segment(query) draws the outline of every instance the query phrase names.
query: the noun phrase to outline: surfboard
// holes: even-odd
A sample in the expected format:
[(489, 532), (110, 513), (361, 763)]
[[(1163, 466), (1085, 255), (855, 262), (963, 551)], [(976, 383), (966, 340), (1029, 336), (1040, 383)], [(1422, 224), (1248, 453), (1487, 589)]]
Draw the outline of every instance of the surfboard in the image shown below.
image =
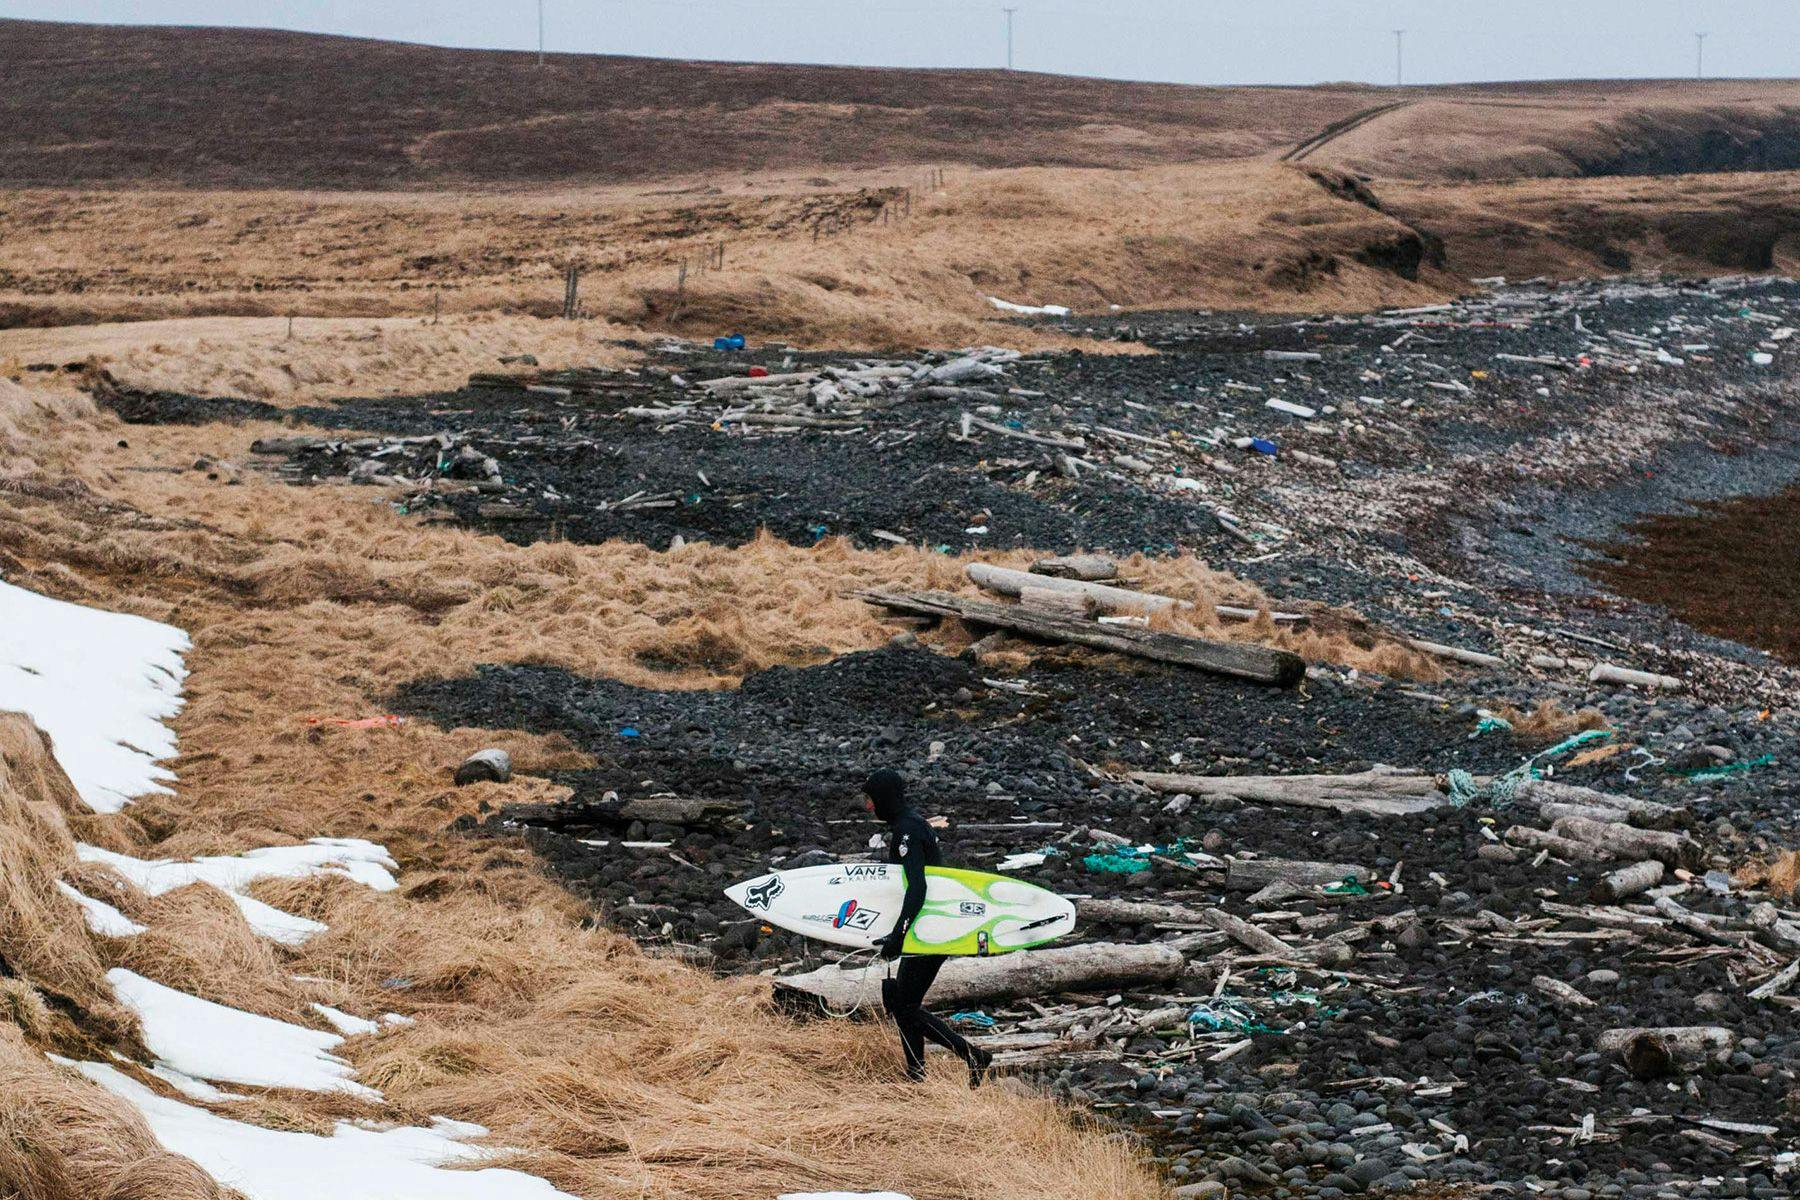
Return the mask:
[[(991, 955), (1037, 946), (1069, 933), (1076, 923), (1073, 903), (1041, 887), (1010, 877), (956, 868), (926, 867), (927, 887), (925, 905), (909, 930), (903, 948), (905, 953), (952, 956)], [(905, 891), (903, 868), (896, 863), (839, 863), (770, 873), (729, 886), (724, 894), (747, 911), (774, 926), (829, 943), (854, 948), (870, 948), (894, 928)]]

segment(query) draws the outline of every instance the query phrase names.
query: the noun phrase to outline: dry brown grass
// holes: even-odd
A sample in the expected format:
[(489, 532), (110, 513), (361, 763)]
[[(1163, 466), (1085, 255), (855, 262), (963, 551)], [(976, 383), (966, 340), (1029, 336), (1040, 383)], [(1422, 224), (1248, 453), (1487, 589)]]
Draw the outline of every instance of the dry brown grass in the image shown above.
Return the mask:
[(293, 1019), (294, 999), (289, 973), (280, 962), (273, 944), (255, 933), (229, 896), (208, 884), (195, 884), (165, 893), (140, 906), (138, 920), (148, 928), (143, 933), (118, 941), (109, 965), (123, 966), (148, 978), (205, 999), (280, 1019)]
[[(1413, 102), (1350, 131), (1311, 155), (1309, 161), (1333, 164), (1376, 177), (1437, 180), (1488, 180), (1579, 175), (1589, 171), (1642, 175), (1716, 169), (1719, 144), (1751, 144), (1766, 137), (1775, 146), (1791, 141), (1794, 105), (1800, 98), (1800, 88), (1788, 80), (1751, 83), (1716, 81), (1494, 86), (1415, 94)], [(1757, 156), (1752, 149), (1741, 156), (1745, 163)]]
[[(601, 321), (566, 322), (502, 313), (454, 313), (437, 322), (412, 316), (305, 316), (290, 325), (285, 316), (217, 315), (224, 305), (201, 298), (181, 302), (210, 316), (182, 316), (164, 312), (158, 300), (122, 299), (117, 311), (89, 314), (78, 324), (48, 328), (0, 329), (0, 376), (31, 363), (101, 362), (122, 383), (202, 395), (229, 395), (287, 406), (337, 397), (395, 393), (417, 394), (460, 387), (473, 372), (501, 370), (500, 357), (530, 353), (546, 368), (576, 365), (628, 365), (637, 355), (614, 342), (626, 332)], [(115, 323), (88, 323), (101, 316)]]
[(1605, 714), (1594, 708), (1584, 708), (1571, 713), (1555, 700), (1538, 701), (1529, 713), (1509, 704), (1494, 709), (1494, 714), (1510, 723), (1512, 736), (1517, 740), (1528, 743), (1549, 743), (1561, 740), (1580, 732), (1610, 728)]
[[(742, 1196), (850, 1185), (933, 1196), (976, 1194), (975, 1174), (988, 1195), (1111, 1196), (1135, 1194), (1142, 1184), (1127, 1147), (1074, 1131), (1048, 1101), (999, 1091), (970, 1094), (959, 1070), (945, 1069), (920, 1091), (897, 1081), (889, 1048), (865, 1028), (831, 1022), (800, 1025), (774, 1009), (761, 980), (703, 981), (690, 969), (645, 957), (611, 931), (542, 922), (541, 881), (520, 873), (510, 907), (468, 894), (397, 905), (346, 894), (331, 915), (333, 931), (308, 947), (301, 966), (366, 992), (400, 971), (409, 983), (396, 994), (422, 1020), (381, 1038), (359, 1059), (365, 1079), (431, 1111), (458, 1112), (504, 1132), (504, 1140), (534, 1150), (524, 1165), (577, 1194)], [(954, 1146), (978, 1123), (984, 1130), (984, 1162), (906, 1154), (906, 1146)]]
[[(1029, 346), (1066, 344), (1070, 339), (1001, 322), (986, 297), (1093, 308), (1185, 305), (1332, 310), (1440, 299), (1453, 281), (1427, 272), (1417, 281), (1370, 263), (1381, 248), (1414, 235), (1393, 218), (1320, 187), (1305, 172), (1258, 161), (1124, 171), (1027, 169), (959, 174), (945, 193), (916, 200), (909, 221), (868, 224), (878, 186), (904, 180), (877, 172), (806, 191), (775, 184), (705, 204), (614, 187), (480, 195), (23, 191), (0, 194), (0, 271), (18, 282), (0, 295), (0, 324), (88, 326), (78, 330), (19, 328), (0, 332), (0, 364), (102, 358), (120, 377), (143, 384), (288, 402), (328, 395), (450, 385), (503, 353), (534, 352), (545, 365), (625, 358), (604, 340), (647, 328), (707, 337), (730, 330), (817, 346), (894, 347), (991, 342)], [(582, 304), (603, 321), (555, 322), (571, 246), (589, 263)], [(722, 238), (731, 243), (725, 271), (692, 271), (678, 297), (675, 270)], [(814, 241), (812, 213), (851, 212), (863, 223)], [(438, 291), (451, 318), (427, 324)], [(301, 314), (294, 340), (286, 338), (285, 313)], [(156, 326), (139, 332), (110, 323), (143, 321)]]
[(1734, 878), (1740, 886), (1763, 888), (1775, 896), (1790, 899), (1800, 896), (1800, 851), (1786, 849), (1769, 858), (1749, 863), (1736, 872)]
[(11, 1200), (225, 1200), (238, 1194), (218, 1185), (190, 1160), (164, 1151), (136, 1110), (70, 1070), (54, 1066), (16, 1030), (0, 1022), (0, 1194)]
[(1800, 851), (1786, 851), (1781, 854), (1770, 864), (1766, 878), (1766, 886), (1773, 892), (1791, 897), (1800, 892)]
[[(771, 662), (804, 662), (883, 641), (892, 630), (846, 593), (860, 583), (954, 584), (961, 565), (924, 556), (866, 554), (838, 544), (805, 551), (765, 539), (739, 552), (695, 545), (670, 556), (635, 547), (513, 546), (455, 531), (420, 528), (339, 494), (244, 487), (194, 490), (195, 478), (118, 471), (119, 466), (192, 456), (201, 440), (256, 431), (135, 428), (122, 451), (114, 425), (56, 424), (53, 439), (31, 442), (34, 490), (0, 493), (0, 548), (20, 560), (20, 581), (178, 622), (193, 633), (178, 796), (149, 798), (104, 823), (116, 847), (148, 856), (224, 852), (327, 833), (382, 839), (402, 860), (401, 892), (385, 895), (331, 881), (267, 881), (258, 897), (333, 926), (297, 953), (252, 940), (224, 896), (197, 886), (147, 901), (90, 871), (82, 876), (152, 928), (107, 953), (171, 985), (283, 1019), (318, 1024), (306, 1005), (315, 998), (367, 1017), (400, 1010), (417, 1024), (346, 1043), (344, 1051), (405, 1117), (440, 1112), (489, 1124), (498, 1143), (523, 1148), (520, 1164), (583, 1196), (685, 1195), (710, 1200), (813, 1186), (891, 1187), (931, 1196), (1135, 1200), (1157, 1192), (1129, 1144), (1078, 1129), (1054, 1103), (992, 1088), (973, 1095), (948, 1073), (920, 1090), (898, 1084), (889, 1041), (865, 1028), (797, 1023), (773, 1010), (763, 981), (725, 981), (640, 955), (624, 937), (582, 925), (586, 914), (516, 846), (455, 838), (445, 826), (482, 796), (498, 801), (542, 794), (542, 781), (455, 790), (448, 769), (492, 731), (308, 727), (309, 715), (368, 715), (390, 689), (425, 672), (459, 672), (480, 661), (545, 661), (666, 686), (721, 686)], [(234, 1108), (231, 1116), (285, 1128), (315, 1128), (345, 1112), (343, 1099), (281, 1092)], [(569, 761), (559, 739), (502, 734), (523, 764)], [(973, 1165), (948, 1152), (978, 1123), (995, 1149)], [(112, 503), (50, 487), (72, 471)]]
[[(41, 1041), (77, 1053), (98, 1044), (136, 1045), (136, 1020), (114, 1000), (101, 961), (78, 906), (56, 888), (56, 882), (74, 861), (74, 845), (63, 814), (83, 807), (54, 756), (48, 739), (24, 714), (0, 712), (0, 957), (8, 977), (3, 1011)], [(44, 1004), (46, 995), (56, 1001), (54, 1008)]]

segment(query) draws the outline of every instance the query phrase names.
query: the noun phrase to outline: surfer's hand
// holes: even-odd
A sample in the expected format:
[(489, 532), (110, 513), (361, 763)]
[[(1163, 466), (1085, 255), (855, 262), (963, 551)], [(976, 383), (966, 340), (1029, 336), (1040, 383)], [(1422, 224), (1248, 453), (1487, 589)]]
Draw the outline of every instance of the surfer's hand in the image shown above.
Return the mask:
[(895, 930), (881, 939), (877, 944), (881, 957), (886, 960), (894, 960), (901, 956), (906, 933), (902, 930)]

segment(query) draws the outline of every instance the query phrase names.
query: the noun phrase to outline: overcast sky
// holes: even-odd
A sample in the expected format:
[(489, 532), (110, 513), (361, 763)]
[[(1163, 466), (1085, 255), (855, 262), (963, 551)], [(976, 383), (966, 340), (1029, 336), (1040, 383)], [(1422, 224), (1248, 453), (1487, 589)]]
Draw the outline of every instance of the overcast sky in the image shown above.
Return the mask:
[[(1034, 0), (543, 0), (549, 49), (675, 57), (907, 66), (995, 66), (1005, 62), (1005, 5), (1016, 6), (1016, 66), (1025, 70), (1193, 83), (1309, 83), (1344, 80), (1394, 82), (1394, 29), (1405, 28), (1406, 82), (1449, 82), (1504, 79), (1692, 76), (1696, 67), (1695, 32), (1706, 30), (1706, 74), (1748, 78), (1800, 74), (1800, 0)], [(0, 16), (100, 22), (260, 26), (470, 47), (527, 49), (537, 43), (537, 0), (0, 0)]]

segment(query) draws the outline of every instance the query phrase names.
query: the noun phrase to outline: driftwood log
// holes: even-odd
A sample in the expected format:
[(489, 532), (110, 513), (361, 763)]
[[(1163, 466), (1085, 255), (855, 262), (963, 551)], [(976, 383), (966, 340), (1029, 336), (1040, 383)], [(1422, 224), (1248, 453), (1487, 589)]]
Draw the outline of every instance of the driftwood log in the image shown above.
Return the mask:
[(1431, 776), (1387, 768), (1378, 768), (1362, 773), (1346, 775), (1243, 776), (1203, 776), (1148, 772), (1133, 773), (1131, 779), (1161, 793), (1185, 793), (1196, 796), (1231, 797), (1248, 802), (1321, 808), (1379, 816), (1410, 815), (1428, 811), (1450, 803)]
[(1218, 909), (1206, 909), (1203, 916), (1209, 925), (1260, 955), (1282, 958), (1292, 958), (1297, 954), (1296, 949), (1279, 937), (1251, 923)]
[(1656, 1028), (1634, 1027), (1607, 1029), (1598, 1036), (1597, 1049), (1603, 1052), (1616, 1052), (1631, 1038), (1645, 1034), (1655, 1035), (1672, 1048), (1688, 1054), (1699, 1055), (1714, 1050), (1735, 1046), (1739, 1038), (1731, 1029), (1717, 1026), (1696, 1026), (1692, 1027), (1664, 1027)]
[(1533, 987), (1549, 996), (1559, 1003), (1573, 1009), (1586, 1009), (1596, 1007), (1596, 1002), (1571, 985), (1547, 976), (1539, 975), (1532, 980)]
[(1275, 883), (1284, 883), (1303, 889), (1309, 889), (1353, 878), (1360, 882), (1368, 882), (1373, 876), (1368, 870), (1357, 865), (1269, 858), (1255, 859), (1232, 858), (1228, 861), (1226, 883), (1227, 890), (1256, 891)]
[(490, 782), (505, 783), (510, 780), (512, 771), (510, 755), (505, 749), (489, 748), (471, 754), (459, 766), (454, 775), (454, 783), (459, 787), (478, 782)]
[(1090, 581), (1117, 578), (1118, 568), (1116, 561), (1103, 555), (1078, 554), (1041, 559), (1032, 564), (1031, 572), (1038, 575)]
[(1084, 920), (1117, 924), (1173, 925), (1200, 927), (1207, 926), (1207, 918), (1202, 910), (1179, 905), (1132, 901), (1095, 897), (1077, 901), (1078, 913)]
[(502, 817), (507, 820), (553, 829), (629, 824), (634, 821), (681, 826), (718, 825), (742, 814), (742, 806), (733, 801), (683, 797), (671, 795), (655, 795), (643, 797), (506, 805), (502, 810)]
[(1800, 959), (1796, 959), (1781, 971), (1748, 993), (1749, 998), (1756, 1000), (1767, 999), (1778, 995), (1800, 979)]
[(1613, 858), (1634, 860), (1655, 859), (1672, 868), (1692, 868), (1699, 865), (1703, 856), (1702, 848), (1690, 838), (1677, 833), (1646, 830), (1574, 816), (1565, 816), (1555, 821), (1551, 829), (1552, 834), (1590, 844), (1603, 849)]
[(896, 611), (928, 616), (954, 617), (973, 624), (1009, 630), (1045, 640), (1069, 643), (1188, 667), (1280, 687), (1294, 686), (1304, 677), (1305, 663), (1297, 654), (1258, 645), (1223, 642), (1124, 626), (1109, 626), (1040, 612), (1018, 605), (1003, 605), (937, 592), (865, 592), (860, 595), (870, 603)]
[[(966, 570), (971, 581), (984, 588), (1002, 595), (1019, 597), (1026, 588), (1045, 588), (1083, 594), (1090, 597), (1109, 613), (1146, 616), (1164, 610), (1192, 610), (1193, 603), (1161, 594), (1141, 592), (1092, 581), (1086, 576), (1039, 572), (1039, 563), (1028, 572), (981, 563), (971, 563)], [(1219, 604), (1212, 607), (1218, 616), (1233, 620), (1251, 620), (1258, 610)], [(1297, 625), (1309, 620), (1304, 613), (1271, 612), (1270, 619), (1279, 624)], [(1047, 562), (1075, 562), (1084, 556), (1066, 560), (1043, 560)]]
[(1081, 620), (1092, 620), (1100, 611), (1099, 603), (1090, 596), (1075, 592), (1068, 592), (1042, 587), (1026, 587), (1019, 594), (1019, 601), (1024, 606), (1051, 615), (1056, 615)]
[(1713, 1053), (1730, 1049), (1738, 1043), (1738, 1036), (1726, 1027), (1625, 1028), (1607, 1029), (1600, 1034), (1596, 1044), (1599, 1052), (1619, 1054), (1632, 1075), (1640, 1079), (1651, 1079), (1671, 1073), (1679, 1062), (1700, 1060)]
[(1595, 883), (1590, 892), (1590, 899), (1604, 903), (1614, 903), (1642, 893), (1659, 884), (1664, 877), (1665, 867), (1661, 861), (1647, 860), (1609, 872)]
[(1193, 607), (1190, 603), (1154, 593), (1142, 593), (1077, 577), (1069, 577), (1058, 574), (1026, 572), (977, 562), (968, 564), (967, 572), (971, 581), (998, 594), (1018, 597), (1025, 588), (1045, 588), (1084, 594), (1092, 598), (1109, 612), (1145, 615), (1166, 609), (1187, 609)]
[(1433, 656), (1474, 666), (1486, 668), (1504, 667), (1507, 661), (1499, 656), (1412, 638), (1408, 643), (1411, 648)]
[(1651, 690), (1678, 690), (1684, 686), (1683, 681), (1674, 677), (1615, 666), (1608, 664), (1597, 664), (1588, 673), (1589, 681), (1640, 687)]
[[(1045, 996), (1079, 990), (1119, 988), (1171, 981), (1183, 971), (1187, 959), (1178, 951), (1164, 944), (1136, 945), (1097, 943), (984, 957), (954, 957), (947, 960), (932, 990), (932, 1000), (941, 1005)], [(800, 975), (780, 977), (774, 981), (777, 990), (811, 996), (833, 1007), (879, 1006), (883, 971), (863, 966), (846, 970), (833, 965)]]
[(1514, 803), (1534, 805), (1554, 820), (1551, 805), (1565, 805), (1575, 808), (1605, 810), (1619, 815), (1607, 819), (1648, 827), (1663, 827), (1677, 820), (1682, 810), (1666, 804), (1628, 797), (1546, 779), (1526, 779), (1519, 783), (1513, 795)]
[(1057, 449), (1085, 452), (1088, 446), (1084, 441), (1034, 434), (982, 419), (964, 411), (962, 415), (962, 437), (969, 437), (973, 429), (980, 429), (986, 432)]
[(1577, 863), (1603, 863), (1615, 860), (1618, 856), (1604, 847), (1528, 826), (1516, 825), (1506, 830), (1504, 837), (1507, 842), (1532, 849), (1544, 851), (1566, 862)]

